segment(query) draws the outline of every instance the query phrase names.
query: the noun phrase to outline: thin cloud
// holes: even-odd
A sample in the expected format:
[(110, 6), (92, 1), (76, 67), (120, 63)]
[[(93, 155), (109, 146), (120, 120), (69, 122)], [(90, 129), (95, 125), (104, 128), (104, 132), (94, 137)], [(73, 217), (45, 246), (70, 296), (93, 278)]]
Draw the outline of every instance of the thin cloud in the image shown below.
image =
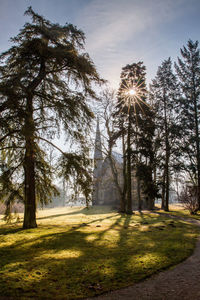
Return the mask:
[[(121, 68), (124, 64), (130, 63), (134, 60), (142, 60), (146, 57), (144, 52), (154, 52), (155, 48), (159, 46), (159, 42), (155, 43), (157, 36), (162, 39), (159, 35), (160, 25), (166, 25), (176, 20), (183, 12), (188, 1), (184, 0), (136, 0), (108, 0), (92, 0), (85, 8), (78, 17), (79, 24), (84, 24), (84, 30), (86, 34), (86, 48), (97, 65), (100, 72), (116, 86), (117, 81), (119, 81), (119, 76)], [(154, 42), (151, 44), (151, 37)], [(191, 3), (196, 1), (194, 0)]]
[(170, 0), (166, 1), (157, 1), (153, 0), (145, 1), (134, 1), (126, 0), (122, 1), (114, 0), (106, 1), (108, 0), (94, 0), (84, 10), (81, 17), (86, 28), (90, 28), (87, 33), (87, 45), (90, 50), (95, 53), (107, 48), (115, 47), (122, 44), (130, 39), (134, 39), (134, 37), (146, 30), (150, 30), (161, 22), (168, 22), (177, 17), (177, 12), (176, 8), (178, 4), (184, 1), (174, 1)]

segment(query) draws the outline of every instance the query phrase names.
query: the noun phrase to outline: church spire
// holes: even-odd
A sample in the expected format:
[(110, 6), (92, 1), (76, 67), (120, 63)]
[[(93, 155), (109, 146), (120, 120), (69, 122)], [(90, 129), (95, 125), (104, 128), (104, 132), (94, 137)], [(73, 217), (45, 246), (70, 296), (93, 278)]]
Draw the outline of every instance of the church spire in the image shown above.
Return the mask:
[(99, 125), (99, 119), (97, 116), (97, 126), (96, 131), (95, 146), (94, 156), (94, 160), (98, 161), (103, 160), (102, 152), (101, 137)]
[(99, 203), (100, 184), (101, 178), (102, 167), (103, 159), (102, 151), (101, 138), (100, 130), (99, 125), (99, 118), (97, 118), (97, 122), (96, 135), (95, 141), (94, 158), (94, 163), (93, 182), (93, 187), (92, 204), (94, 205), (98, 205)]

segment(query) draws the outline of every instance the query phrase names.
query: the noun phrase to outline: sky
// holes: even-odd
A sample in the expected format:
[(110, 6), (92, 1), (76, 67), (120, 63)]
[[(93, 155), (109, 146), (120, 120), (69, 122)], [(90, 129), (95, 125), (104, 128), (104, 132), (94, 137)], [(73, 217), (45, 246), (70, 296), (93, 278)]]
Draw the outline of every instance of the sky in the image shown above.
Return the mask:
[(35, 12), (42, 15), (51, 21), (63, 25), (70, 22), (85, 33), (86, 39), (85, 47), (93, 61), (101, 77), (109, 81), (111, 87), (117, 89), (119, 85), (121, 69), (127, 64), (131, 64), (142, 60), (147, 69), (147, 82), (149, 83), (156, 74), (158, 66), (170, 56), (174, 62), (180, 54), (180, 49), (186, 44), (189, 39), (196, 40), (200, 40), (200, 0), (0, 0), (0, 52), (7, 50), (11, 45), (9, 39), (17, 34), (26, 22), (30, 20), (23, 12), (31, 5)]

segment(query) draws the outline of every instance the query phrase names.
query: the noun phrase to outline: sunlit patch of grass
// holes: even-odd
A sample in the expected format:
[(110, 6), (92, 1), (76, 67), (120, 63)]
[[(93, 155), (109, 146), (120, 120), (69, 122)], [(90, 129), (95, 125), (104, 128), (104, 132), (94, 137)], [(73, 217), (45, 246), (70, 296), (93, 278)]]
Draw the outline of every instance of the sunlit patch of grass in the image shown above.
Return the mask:
[(191, 218), (195, 219), (200, 220), (200, 212), (199, 212), (196, 214), (190, 214), (189, 210), (185, 209), (181, 204), (173, 204), (169, 205), (169, 212), (167, 212), (163, 210), (160, 209), (160, 204), (157, 204), (156, 206), (159, 210), (162, 213), (169, 214), (175, 216), (182, 217)]
[(50, 252), (50, 250), (47, 254), (46, 252), (42, 255), (40, 256), (43, 257), (45, 259), (51, 258), (54, 259), (61, 259), (76, 258), (80, 256), (81, 256), (81, 251), (75, 250), (62, 250), (64, 251), (54, 252), (55, 251)]
[(38, 211), (38, 229), (20, 230), (21, 224), (8, 225), (3, 224), (0, 230), (0, 288), (1, 296), (25, 299), (33, 298), (38, 299), (73, 299), (96, 295), (112, 289), (123, 287), (138, 281), (154, 273), (178, 263), (190, 255), (194, 248), (199, 229), (195, 226), (183, 221), (172, 220), (168, 217), (160, 216), (155, 213), (137, 213), (132, 216), (126, 216), (104, 207), (87, 209), (81, 208), (60, 208)]

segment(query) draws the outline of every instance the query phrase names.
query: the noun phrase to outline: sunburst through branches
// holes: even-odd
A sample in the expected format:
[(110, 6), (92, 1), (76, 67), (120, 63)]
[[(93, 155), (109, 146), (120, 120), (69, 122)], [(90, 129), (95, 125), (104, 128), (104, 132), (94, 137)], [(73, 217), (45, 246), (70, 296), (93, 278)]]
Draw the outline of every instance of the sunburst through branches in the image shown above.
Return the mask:
[(140, 108), (143, 113), (143, 111), (142, 104), (147, 105), (149, 105), (143, 100), (146, 96), (147, 92), (144, 81), (139, 79), (133, 82), (133, 80), (127, 80), (122, 83), (120, 90), (120, 99), (122, 103), (122, 110), (124, 106), (128, 107), (128, 112), (129, 112), (131, 107), (133, 107), (135, 115), (136, 115), (136, 106)]

